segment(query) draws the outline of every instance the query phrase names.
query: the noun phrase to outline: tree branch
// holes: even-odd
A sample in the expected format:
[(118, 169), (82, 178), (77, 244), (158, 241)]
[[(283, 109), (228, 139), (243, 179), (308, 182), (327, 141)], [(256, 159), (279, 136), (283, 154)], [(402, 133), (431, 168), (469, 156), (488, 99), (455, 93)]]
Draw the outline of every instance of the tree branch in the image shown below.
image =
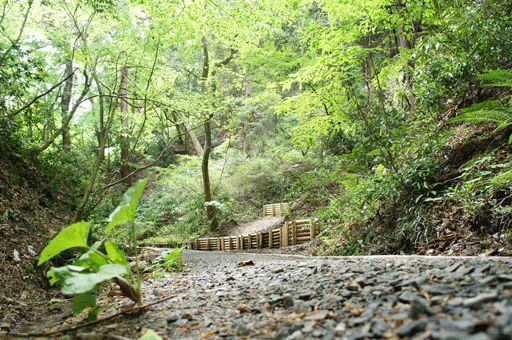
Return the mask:
[(13, 114), (12, 113), (11, 118), (16, 116), (29, 107), (39, 99), (45, 96), (61, 85), (63, 83), (73, 76), (76, 71), (76, 68), (74, 71), (61, 81), (45, 92), (37, 96), (31, 101)]
[(20, 40), (27, 21), (28, 19), (29, 13), (31, 9), (33, 4), (33, 0), (30, 0), (28, 4), (28, 8), (25, 14), (23, 22), (18, 35), (16, 39), (12, 43), (10, 47), (5, 51), (0, 59), (0, 65), (2, 65), (5, 59), (12, 49), (17, 45)]

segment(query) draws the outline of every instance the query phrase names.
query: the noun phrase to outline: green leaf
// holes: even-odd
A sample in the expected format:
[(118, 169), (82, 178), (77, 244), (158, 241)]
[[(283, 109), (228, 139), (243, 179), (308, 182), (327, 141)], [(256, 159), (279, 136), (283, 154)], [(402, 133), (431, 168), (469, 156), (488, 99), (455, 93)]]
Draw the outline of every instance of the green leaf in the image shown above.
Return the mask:
[(114, 227), (124, 222), (130, 221), (133, 225), (134, 217), (138, 202), (141, 196), (149, 177), (147, 177), (143, 180), (140, 180), (137, 182), (125, 192), (119, 205), (109, 216), (109, 224), (106, 226), (105, 231), (109, 231)]
[(88, 315), (87, 320), (88, 321), (92, 321), (96, 320), (98, 315), (100, 311), (100, 307), (98, 306), (97, 306), (91, 310)]
[(65, 294), (80, 294), (94, 291), (100, 283), (126, 273), (127, 271), (125, 266), (114, 264), (108, 264), (100, 267), (98, 272), (86, 273), (74, 271), (69, 268), (71, 266), (61, 267), (62, 268), (68, 268), (69, 272), (62, 273), (65, 277), (61, 285), (61, 291)]
[(96, 272), (102, 266), (108, 264), (108, 262), (106, 258), (102, 256), (103, 255), (94, 250), (93, 250), (91, 246), (91, 249), (80, 257), (80, 258), (73, 263), (74, 266), (79, 266), (87, 268), (91, 268), (95, 270)]
[(109, 259), (113, 262), (117, 264), (123, 265), (127, 265), (128, 264), (125, 253), (120, 249), (112, 242), (109, 241), (105, 242), (105, 248)]
[(73, 300), (72, 310), (74, 314), (79, 314), (85, 309), (89, 307), (93, 309), (97, 306), (95, 297), (90, 293), (85, 293), (77, 295), (76, 295)]
[(162, 340), (162, 338), (151, 329), (148, 329), (146, 333), (141, 337), (140, 336), (139, 340)]
[(49, 244), (44, 248), (42, 252), (39, 260), (38, 265), (40, 265), (53, 257), (61, 252), (70, 248), (79, 247), (83, 247), (88, 248), (87, 241), (90, 229), (91, 223), (82, 221), (71, 225), (61, 230), (57, 236), (49, 242)]

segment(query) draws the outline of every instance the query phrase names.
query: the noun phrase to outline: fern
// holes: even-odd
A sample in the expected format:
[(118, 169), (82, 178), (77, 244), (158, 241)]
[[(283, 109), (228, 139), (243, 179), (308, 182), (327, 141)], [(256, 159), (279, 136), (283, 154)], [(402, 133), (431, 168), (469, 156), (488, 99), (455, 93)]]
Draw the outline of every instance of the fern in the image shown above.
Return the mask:
[(512, 87), (512, 70), (501, 70), (491, 70), (484, 74), (480, 74), (479, 76), (481, 79), (490, 83), (482, 85), (484, 87)]
[[(464, 121), (476, 124), (488, 122), (493, 122), (498, 124), (497, 130), (504, 128), (512, 124), (512, 100), (505, 104), (495, 100), (489, 100), (484, 102), (473, 105), (469, 108), (463, 109), (462, 114), (450, 120), (448, 123), (452, 123)], [(481, 85), (487, 87), (491, 86), (502, 87), (512, 87), (512, 70), (492, 70), (478, 76), (489, 84)], [(509, 144), (512, 143), (512, 134), (509, 138)]]

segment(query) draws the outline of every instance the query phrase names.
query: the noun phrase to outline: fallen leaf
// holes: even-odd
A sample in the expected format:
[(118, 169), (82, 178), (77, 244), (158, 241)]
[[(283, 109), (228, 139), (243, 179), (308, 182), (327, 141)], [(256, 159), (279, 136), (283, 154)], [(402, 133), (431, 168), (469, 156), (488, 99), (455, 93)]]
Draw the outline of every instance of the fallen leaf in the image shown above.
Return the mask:
[(33, 249), (33, 247), (29, 245), (28, 247), (27, 245), (28, 252), (33, 256), (37, 256), (37, 252)]
[(251, 312), (251, 308), (249, 306), (245, 305), (241, 305), (237, 307), (237, 310), (241, 313), (249, 313)]
[(14, 255), (14, 260), (18, 262), (22, 261), (21, 260), (19, 254), (19, 253), (15, 248), (13, 253)]
[(247, 261), (245, 261), (239, 262), (237, 266), (238, 268), (246, 266), (251, 266), (255, 265), (253, 261), (251, 260)]
[(131, 286), (127, 280), (122, 277), (118, 276), (114, 278), (114, 279), (119, 286), (123, 296), (130, 298), (133, 301), (139, 304), (141, 304), (141, 297), (139, 293)]

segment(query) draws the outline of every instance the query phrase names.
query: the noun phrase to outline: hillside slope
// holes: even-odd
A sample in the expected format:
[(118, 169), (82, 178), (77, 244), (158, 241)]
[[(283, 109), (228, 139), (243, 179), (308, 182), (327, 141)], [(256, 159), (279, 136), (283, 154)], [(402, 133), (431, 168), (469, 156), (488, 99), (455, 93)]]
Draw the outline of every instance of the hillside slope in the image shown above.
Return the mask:
[(39, 254), (47, 243), (67, 221), (71, 207), (67, 197), (52, 187), (49, 176), (43, 173), (23, 160), (20, 155), (13, 154), (0, 158), (0, 237), (2, 241), (0, 249), (0, 324), (5, 328), (17, 321), (29, 318), (34, 308), (40, 306), (36, 302), (47, 301), (55, 292), (49, 289), (48, 281), (45, 275), (49, 266), (37, 266)]

